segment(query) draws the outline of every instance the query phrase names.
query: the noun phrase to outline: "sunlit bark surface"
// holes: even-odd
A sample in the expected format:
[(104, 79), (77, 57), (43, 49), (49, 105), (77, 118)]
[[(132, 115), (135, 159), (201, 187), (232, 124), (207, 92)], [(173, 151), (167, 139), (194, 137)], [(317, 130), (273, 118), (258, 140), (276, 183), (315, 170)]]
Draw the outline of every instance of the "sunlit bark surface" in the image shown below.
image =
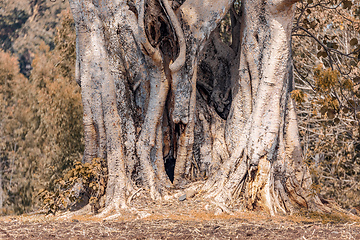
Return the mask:
[[(185, 0), (139, 0), (135, 1), (105, 0), (101, 1), (71, 0), (71, 6), (76, 25), (77, 39), (77, 60), (76, 71), (77, 81), (81, 85), (84, 109), (85, 147), (84, 161), (88, 162), (97, 156), (107, 161), (109, 172), (104, 213), (122, 207), (127, 207), (127, 198), (140, 188), (147, 189), (152, 199), (161, 199), (175, 189), (196, 181), (204, 182), (203, 186), (197, 189), (200, 195), (215, 202), (224, 209), (237, 202), (250, 209), (259, 207), (274, 214), (280, 211), (286, 213), (292, 212), (299, 208), (318, 209), (322, 204), (311, 191), (311, 181), (308, 170), (303, 162), (297, 127), (295, 108), (290, 96), (293, 87), (291, 53), (291, 31), (295, 1), (277, 0), (243, 0), (240, 13), (235, 11), (231, 0)], [(232, 45), (225, 44), (220, 38), (218, 24), (230, 10), (232, 25)]]

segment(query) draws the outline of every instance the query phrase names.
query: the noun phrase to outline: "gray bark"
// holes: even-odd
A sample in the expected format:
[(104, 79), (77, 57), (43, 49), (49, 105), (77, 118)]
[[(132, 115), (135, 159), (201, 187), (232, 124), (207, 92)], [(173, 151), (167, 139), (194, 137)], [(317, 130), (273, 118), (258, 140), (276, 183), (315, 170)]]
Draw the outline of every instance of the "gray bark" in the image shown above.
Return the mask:
[(209, 192), (207, 196), (227, 205), (233, 202), (239, 197), (243, 197), (245, 206), (251, 209), (259, 207), (267, 210), (272, 214), (282, 211), (286, 213), (291, 212), (300, 207), (306, 207), (317, 211), (322, 202), (311, 192), (311, 180), (306, 166), (302, 161), (295, 110), (290, 94), (293, 89), (291, 54), (291, 30), (294, 11), (293, 1), (268, 1), (254, 0), (243, 2), (242, 6), (240, 51), (239, 76), (238, 81), (232, 85), (234, 95), (229, 116), (227, 120), (225, 132), (225, 139), (230, 155), (212, 179), (206, 183), (203, 190)]
[(109, 172), (106, 194), (106, 208), (104, 212), (126, 206), (126, 198), (139, 187), (148, 189), (152, 199), (159, 199), (170, 193), (170, 188), (183, 186), (189, 182), (208, 179), (202, 189), (206, 196), (227, 207), (241, 198), (247, 207), (252, 208), (259, 206), (274, 214), (279, 211), (290, 212), (299, 207), (316, 208), (321, 204), (316, 196), (310, 194), (311, 182), (308, 171), (302, 160), (294, 104), (288, 96), (293, 86), (291, 62), (291, 31), (294, 1), (280, 0), (276, 1), (248, 0), (242, 3), (241, 17), (232, 11), (233, 31), (233, 43), (229, 46), (222, 42), (216, 27), (232, 6), (232, 0), (209, 1), (189, 0), (185, 1), (151, 0), (126, 1), (114, 0), (99, 1), (73, 0), (70, 2), (76, 25), (77, 37), (77, 56), (76, 77), (82, 89), (84, 112), (85, 144), (84, 162), (97, 156), (107, 160)]

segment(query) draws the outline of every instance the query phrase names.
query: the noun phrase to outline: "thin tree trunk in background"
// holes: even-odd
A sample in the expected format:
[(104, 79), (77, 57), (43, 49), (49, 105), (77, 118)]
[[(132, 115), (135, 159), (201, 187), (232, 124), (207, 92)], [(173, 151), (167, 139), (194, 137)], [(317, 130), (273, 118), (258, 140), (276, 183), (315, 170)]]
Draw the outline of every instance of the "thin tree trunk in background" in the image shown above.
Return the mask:
[(4, 197), (3, 190), (3, 182), (2, 184), (3, 177), (2, 172), (3, 174), (3, 167), (1, 162), (0, 165), (0, 210), (2, 210), (3, 206)]

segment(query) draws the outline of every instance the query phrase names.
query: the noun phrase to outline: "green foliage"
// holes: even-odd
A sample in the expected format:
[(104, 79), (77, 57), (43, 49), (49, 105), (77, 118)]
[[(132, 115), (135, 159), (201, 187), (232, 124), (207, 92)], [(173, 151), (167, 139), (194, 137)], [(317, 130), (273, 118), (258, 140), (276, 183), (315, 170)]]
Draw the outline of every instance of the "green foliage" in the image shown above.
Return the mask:
[(86, 199), (89, 199), (89, 203), (93, 206), (93, 210), (96, 211), (101, 197), (105, 194), (105, 190), (107, 179), (108, 170), (105, 161), (99, 158), (94, 158), (91, 163), (86, 163), (76, 162), (73, 168), (68, 171), (63, 177), (54, 181), (55, 185), (54, 190), (49, 190), (43, 189), (39, 191), (39, 196), (43, 204), (43, 208), (49, 213), (55, 214), (58, 211), (68, 209), (80, 202), (85, 198), (80, 193), (86, 194)]

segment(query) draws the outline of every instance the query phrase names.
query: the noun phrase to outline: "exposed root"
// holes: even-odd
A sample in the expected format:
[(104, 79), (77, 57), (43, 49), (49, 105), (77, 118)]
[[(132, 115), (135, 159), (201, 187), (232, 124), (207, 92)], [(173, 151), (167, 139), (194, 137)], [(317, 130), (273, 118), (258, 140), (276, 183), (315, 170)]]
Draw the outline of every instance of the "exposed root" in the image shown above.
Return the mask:
[(120, 205), (115, 202), (117, 201), (113, 201), (113, 202), (104, 208), (100, 213), (96, 215), (96, 217), (103, 218), (104, 218), (109, 215), (113, 213), (118, 214), (120, 213), (120, 209), (128, 209), (128, 206), (124, 204)]
[(55, 219), (60, 220), (68, 219), (75, 216), (83, 215), (87, 215), (92, 214), (92, 211), (91, 206), (92, 205), (88, 204), (87, 205), (80, 209), (76, 211), (69, 212), (69, 211), (62, 214)]
[(211, 203), (218, 207), (222, 211), (230, 215), (233, 215), (233, 211), (232, 213), (223, 203), (215, 201), (211, 201)]
[[(130, 212), (138, 216), (138, 218), (142, 219), (151, 216), (151, 214), (145, 211), (140, 211), (135, 208), (127, 208), (129, 209), (125, 209), (125, 210)], [(97, 216), (104, 219), (102, 220), (108, 221), (112, 221), (118, 219), (116, 218), (120, 218), (126, 214), (123, 210), (122, 212), (117, 212), (108, 216), (104, 217), (105, 216)]]
[[(122, 216), (122, 214), (121, 213), (117, 213), (112, 215), (111, 215), (103, 218), (103, 220), (110, 221), (114, 220)], [(99, 215), (98, 217), (102, 218), (102, 216)]]
[(137, 209), (136, 213), (139, 217), (141, 219), (146, 218), (151, 216), (151, 214), (145, 211), (138, 211)]
[(127, 204), (130, 205), (132, 200), (135, 196), (137, 194), (141, 191), (145, 189), (142, 188), (140, 188), (132, 194), (128, 199)]
[(163, 130), (161, 122), (162, 122), (162, 118), (161, 117), (160, 123), (157, 128), (157, 132), (156, 141), (157, 143), (155, 147), (156, 148), (155, 165), (157, 178), (158, 178), (162, 188), (170, 188), (172, 184), (165, 170), (164, 159), (163, 154), (164, 156), (163, 149)]
[(221, 166), (221, 168), (207, 181), (202, 190), (202, 191), (206, 193), (206, 198), (217, 198), (219, 202), (224, 202), (222, 203), (228, 204), (233, 201), (234, 197), (238, 197), (239, 191), (238, 191), (244, 183), (248, 171), (247, 152), (246, 150), (247, 134), (249, 127), (245, 127), (243, 134), (242, 132), (241, 141), (237, 145), (232, 154)]
[(156, 188), (156, 175), (153, 167), (152, 166), (150, 156), (151, 147), (147, 146), (148, 143), (141, 141), (137, 143), (138, 158), (139, 156), (142, 167), (142, 170), (145, 177), (144, 180), (145, 180), (145, 184), (150, 190), (150, 194), (152, 199), (157, 199), (161, 198), (161, 196), (159, 192)]
[(151, 151), (155, 144), (159, 145), (163, 142), (158, 142), (161, 138), (157, 137), (158, 134), (162, 134), (161, 127), (161, 121), (165, 105), (167, 95), (169, 87), (169, 83), (166, 77), (163, 68), (153, 75), (155, 75), (153, 79), (151, 79), (150, 86), (150, 98), (146, 115), (140, 135), (136, 145), (137, 150), (137, 154), (140, 160), (143, 170), (147, 187), (150, 189), (150, 194), (153, 199), (160, 199), (161, 195), (158, 189), (157, 181), (156, 169), (154, 169), (153, 162), (163, 161), (162, 152), (161, 154), (157, 152), (155, 158), (161, 157), (161, 159), (151, 159)]

